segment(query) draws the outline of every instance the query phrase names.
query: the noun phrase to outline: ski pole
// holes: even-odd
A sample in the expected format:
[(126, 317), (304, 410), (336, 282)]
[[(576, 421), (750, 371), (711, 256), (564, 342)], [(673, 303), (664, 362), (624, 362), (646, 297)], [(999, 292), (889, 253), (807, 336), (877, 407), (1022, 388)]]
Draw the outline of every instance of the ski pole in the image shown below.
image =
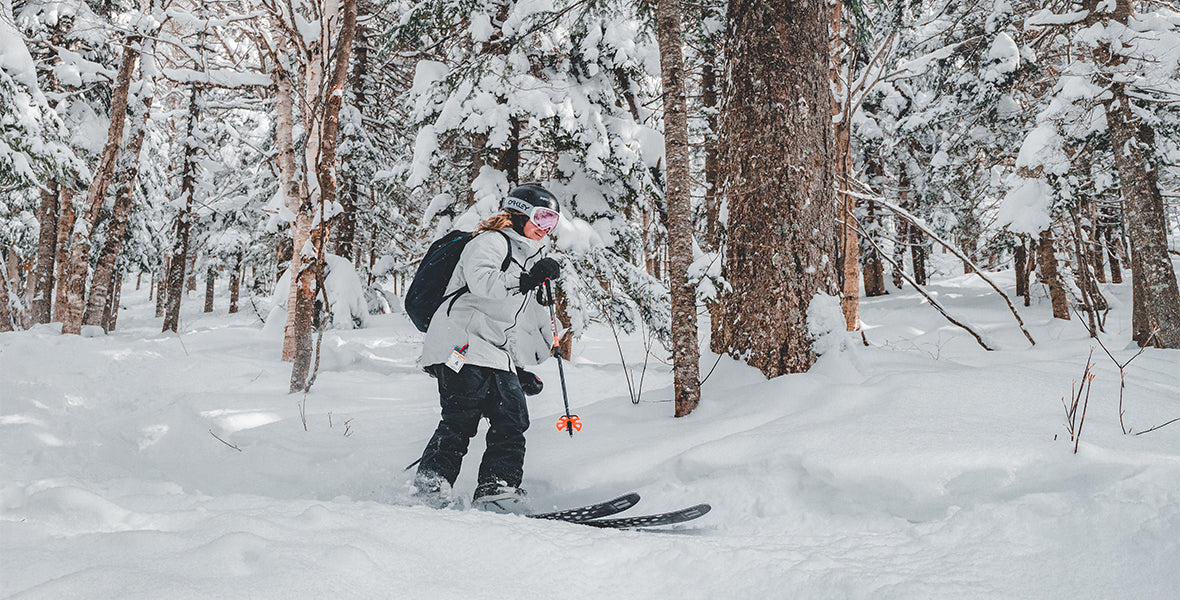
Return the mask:
[(547, 297), (553, 334), (554, 349), (553, 354), (557, 361), (565, 411), (565, 416), (559, 419), (557, 425), (558, 430), (566, 429), (572, 439), (575, 429), (581, 430), (581, 423), (577, 416), (570, 415), (566, 384), (561, 356), (554, 297), (550, 280), (546, 278), (543, 282)]

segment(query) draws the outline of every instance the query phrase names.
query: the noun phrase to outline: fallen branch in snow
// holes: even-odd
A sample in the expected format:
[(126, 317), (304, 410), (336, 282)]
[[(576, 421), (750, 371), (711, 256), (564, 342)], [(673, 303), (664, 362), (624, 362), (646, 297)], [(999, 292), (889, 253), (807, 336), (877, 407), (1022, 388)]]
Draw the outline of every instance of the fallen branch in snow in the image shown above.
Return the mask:
[(1135, 433), (1135, 435), (1142, 435), (1154, 431), (1178, 421), (1180, 421), (1180, 417), (1178, 417), (1162, 424), (1155, 426), (1143, 431)]
[(852, 228), (857, 230), (863, 240), (867, 240), (877, 251), (880, 257), (896, 269), (895, 273), (899, 274), (907, 281), (937, 310), (950, 322), (970, 333), (981, 347), (988, 351), (994, 351), (984, 341), (981, 336), (968, 326), (954, 318), (905, 272), (903, 267), (899, 265), (880, 248), (872, 238), (855, 226)]
[(260, 313), (256, 305), (254, 297), (252, 293), (250, 297), (250, 302), (254, 311), (256, 315), (265, 326), (266, 320)]
[(234, 444), (230, 443), (218, 436), (210, 429), (209, 432), (213, 437), (220, 441), (224, 444), (240, 452), (242, 452), (241, 448)]
[[(855, 197), (873, 202), (893, 212), (904, 219), (940, 244), (972, 268), (973, 272), (984, 281), (1004, 299), (1022, 332), (1032, 346), (1037, 344), (1025, 327), (1023, 321), (1009, 298), (991, 279), (984, 275), (982, 269), (963, 253), (931, 230), (919, 219), (907, 210), (888, 201), (876, 194), (866, 194), (849, 191), (848, 193)], [(851, 180), (870, 191), (863, 183)]]

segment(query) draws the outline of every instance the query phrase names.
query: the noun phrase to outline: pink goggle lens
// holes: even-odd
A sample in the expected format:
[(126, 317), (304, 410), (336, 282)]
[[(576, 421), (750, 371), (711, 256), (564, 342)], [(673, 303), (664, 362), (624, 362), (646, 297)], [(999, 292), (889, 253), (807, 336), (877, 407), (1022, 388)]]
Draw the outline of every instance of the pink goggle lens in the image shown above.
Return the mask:
[(536, 227), (545, 231), (549, 231), (556, 227), (560, 219), (560, 213), (544, 207), (537, 207), (533, 212), (530, 219)]

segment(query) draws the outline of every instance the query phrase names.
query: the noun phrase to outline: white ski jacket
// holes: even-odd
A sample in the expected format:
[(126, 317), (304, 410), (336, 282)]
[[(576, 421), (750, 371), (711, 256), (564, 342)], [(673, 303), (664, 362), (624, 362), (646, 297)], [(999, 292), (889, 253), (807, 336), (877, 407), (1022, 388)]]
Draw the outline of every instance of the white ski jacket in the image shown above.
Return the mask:
[[(522, 294), (519, 288), (520, 275), (542, 257), (543, 245), (520, 235), (511, 229), (503, 229), (504, 236), (488, 230), (478, 234), (465, 246), (446, 290), (448, 295), (468, 285), (469, 291), (453, 299), (448, 297), (433, 316), (425, 338), (421, 362), (424, 367), (447, 362), (455, 350), (466, 346), (464, 365), (476, 365), (511, 372), (518, 366), (525, 367), (539, 364), (552, 354), (552, 327), (548, 309), (539, 303), (534, 292)], [(506, 270), (500, 271), (510, 246), (511, 260)]]

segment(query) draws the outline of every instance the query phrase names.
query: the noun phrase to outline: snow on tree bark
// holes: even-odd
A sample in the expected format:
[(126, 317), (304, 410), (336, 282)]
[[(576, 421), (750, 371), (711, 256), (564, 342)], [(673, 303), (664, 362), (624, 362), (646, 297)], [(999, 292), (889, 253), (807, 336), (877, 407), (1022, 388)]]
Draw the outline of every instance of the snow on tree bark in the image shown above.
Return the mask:
[(834, 294), (834, 183), (831, 168), (834, 143), (831, 120), (832, 108), (829, 74), (827, 4), (782, 0), (762, 2), (736, 0), (728, 8), (730, 29), (726, 55), (729, 59), (721, 132), (725, 196), (730, 206), (725, 276), (734, 289), (724, 297), (724, 347), (731, 356), (740, 357), (769, 376), (806, 371), (815, 361), (806, 320), (807, 307), (816, 293)]

